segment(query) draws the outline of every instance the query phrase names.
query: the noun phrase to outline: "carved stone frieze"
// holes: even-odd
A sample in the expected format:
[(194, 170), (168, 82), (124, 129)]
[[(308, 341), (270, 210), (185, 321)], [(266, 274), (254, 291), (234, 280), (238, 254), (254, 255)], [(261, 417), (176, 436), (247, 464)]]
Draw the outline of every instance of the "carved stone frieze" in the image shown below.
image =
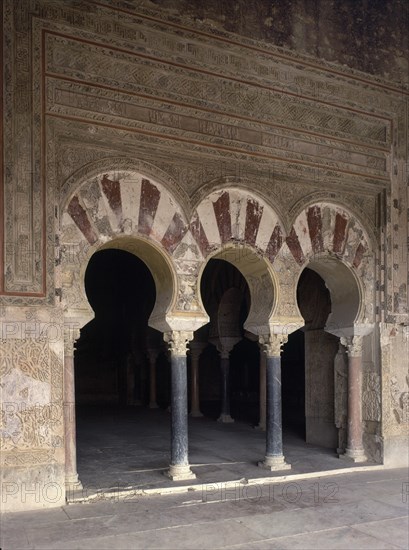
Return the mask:
[[(337, 75), (322, 61), (312, 70), (297, 53), (286, 53), (266, 44), (257, 44), (257, 55), (252, 41), (225, 33), (219, 36), (212, 27), (201, 26), (198, 35), (195, 21), (187, 18), (179, 29), (177, 23), (167, 27), (165, 13), (138, 5), (138, 20), (124, 10), (118, 18), (112, 19), (112, 8), (95, 7), (97, 16), (83, 13), (74, 5), (39, 0), (31, 3), (15, 38), (5, 45), (5, 68), (14, 78), (6, 89), (6, 121), (13, 120), (13, 104), (19, 123), (5, 125), (6, 196), (13, 197), (13, 208), (6, 212), (7, 263), (5, 280), (8, 290), (43, 293), (45, 287), (48, 302), (53, 301), (53, 188), (76, 167), (93, 161), (114, 146), (142, 159), (154, 146), (158, 162), (174, 166), (180, 153), (205, 167), (201, 174), (182, 161), (178, 181), (190, 194), (204, 183), (218, 176), (224, 164), (274, 168), (277, 185), (264, 176), (257, 178), (270, 196), (275, 195), (282, 206), (297, 202), (303, 195), (303, 186), (349, 190), (369, 217), (375, 218), (374, 195), (383, 187), (389, 187), (389, 167), (397, 170), (392, 183), (400, 195), (404, 176), (401, 164), (405, 148), (402, 115), (405, 105), (403, 95), (368, 76), (364, 83), (345, 68), (337, 68)], [(406, 263), (393, 254), (388, 260), (393, 266), (387, 297), (396, 315), (407, 315)], [(13, 18), (19, 20), (23, 11), (8, 1), (5, 10), (5, 24), (13, 38)], [(405, 208), (395, 196), (390, 206), (400, 228)], [(35, 78), (32, 99), (26, 102), (25, 85), (30, 69)], [(58, 176), (55, 169), (58, 159), (53, 148), (59, 142), (59, 155), (70, 142)], [(13, 225), (13, 212), (19, 212), (29, 223), (32, 233), (26, 231), (24, 224)], [(397, 128), (393, 164), (389, 158), (392, 122)], [(18, 151), (12, 151), (12, 129), (16, 136), (24, 130)], [(46, 243), (47, 269), (43, 270), (41, 242)], [(44, 67), (50, 74), (42, 91), (42, 71)], [(77, 159), (72, 151), (81, 149), (81, 142), (88, 145)], [(6, 297), (9, 303), (24, 303), (20, 297)], [(38, 213), (43, 204), (44, 182), (48, 185), (43, 212)], [(365, 190), (369, 200), (355, 194), (357, 188)], [(392, 230), (393, 250), (401, 248)], [(12, 186), (12, 173), (19, 186), (18, 194)], [(45, 149), (47, 164), (39, 162)], [(42, 48), (45, 53), (45, 64), (40, 64)], [(24, 131), (33, 121), (32, 133)], [(40, 235), (44, 224), (48, 235)], [(26, 300), (42, 301), (33, 295)], [(189, 151), (181, 144), (186, 138)], [(48, 115), (43, 112), (42, 95)], [(33, 167), (24, 168), (33, 158)], [(229, 35), (229, 51), (224, 45)], [(17, 153), (20, 163), (12, 163)], [(303, 183), (296, 191), (296, 181)], [(25, 200), (32, 195), (32, 205)], [(150, 50), (148, 59), (143, 48)], [(48, 174), (40, 171), (48, 166)], [(47, 140), (41, 141), (45, 131)]]
[[(342, 144), (331, 143), (330, 138), (324, 147), (312, 139), (303, 140), (293, 135), (285, 137), (265, 126), (262, 121), (247, 123), (244, 119), (238, 127), (236, 118), (226, 116), (207, 114), (206, 120), (201, 112), (199, 118), (195, 109), (190, 110), (187, 106), (178, 108), (174, 106), (163, 112), (149, 100), (140, 97), (136, 102), (134, 96), (114, 94), (105, 90), (86, 88), (87, 93), (83, 93), (81, 86), (70, 83), (59, 83), (48, 105), (49, 112), (55, 117), (68, 116), (97, 122), (102, 120), (106, 123), (129, 128), (133, 127), (153, 131), (158, 128), (163, 133), (184, 139), (188, 130), (192, 136), (192, 140), (218, 144), (222, 139), (229, 148), (236, 148), (239, 144), (242, 149), (247, 149), (249, 155), (258, 150), (259, 155), (267, 157), (270, 150), (274, 150), (275, 157), (284, 160), (294, 160), (303, 163), (305, 153), (319, 165), (327, 165), (342, 172), (352, 165), (356, 165), (354, 171), (381, 177), (386, 171), (385, 156), (381, 153), (378, 158), (370, 157), (371, 163), (364, 152), (358, 153), (357, 147), (349, 150)], [(294, 111), (272, 105), (269, 101), (269, 108), (274, 110), (275, 116), (282, 110), (287, 118), (289, 113)], [(178, 74), (176, 80), (169, 83), (173, 93), (181, 81)], [(57, 86), (57, 82), (49, 81), (50, 90)], [(298, 118), (304, 120), (307, 113), (300, 113)], [(86, 55), (86, 52), (79, 52), (77, 56)], [(327, 156), (331, 156), (331, 161), (328, 165)], [(340, 121), (334, 121), (335, 125), (341, 125)], [(314, 124), (320, 124), (314, 118)], [(243, 91), (244, 96), (250, 92)], [(344, 121), (343, 128), (348, 125)], [(365, 135), (369, 132), (365, 127)], [(99, 63), (95, 60), (94, 67)]]
[(55, 462), (55, 449), (45, 450), (24, 450), (16, 453), (13, 447), (13, 450), (0, 453), (0, 464), (6, 467), (9, 466), (22, 467), (30, 467), (42, 464), (49, 464)]

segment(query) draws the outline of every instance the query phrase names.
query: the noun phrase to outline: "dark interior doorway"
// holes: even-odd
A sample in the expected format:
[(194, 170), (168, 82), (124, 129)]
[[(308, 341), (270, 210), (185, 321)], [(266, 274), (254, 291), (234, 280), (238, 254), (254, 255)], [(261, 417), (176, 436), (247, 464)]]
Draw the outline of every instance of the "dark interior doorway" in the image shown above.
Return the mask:
[(154, 305), (156, 296), (154, 280), (147, 266), (133, 254), (118, 249), (107, 249), (95, 253), (90, 260), (85, 276), (85, 288), (89, 302), (95, 313), (95, 318), (82, 329), (75, 356), (76, 400), (78, 404), (109, 404), (123, 407), (146, 402), (148, 393), (147, 362), (146, 354), (148, 329), (148, 319)]
[(248, 315), (250, 307), (250, 294), (248, 285), (245, 279), (238, 269), (226, 260), (212, 259), (208, 263), (204, 271), (201, 282), (201, 292), (203, 303), (210, 317), (210, 323), (198, 331), (200, 339), (210, 342), (202, 354), (200, 364), (200, 383), (201, 409), (204, 414), (215, 419), (219, 417), (221, 404), (220, 377), (220, 355), (216, 348), (216, 341), (220, 337), (219, 330), (218, 315), (221, 315), (221, 305), (228, 292), (234, 289), (236, 298), (240, 303), (231, 304), (237, 312), (237, 329), (234, 333), (237, 338), (237, 342), (230, 351), (230, 390), (231, 416), (236, 420), (254, 424), (258, 424), (259, 406), (259, 347), (257, 341), (243, 329), (243, 325)]
[(305, 322), (303, 328), (289, 335), (288, 343), (283, 348), (282, 363), (283, 426), (294, 431), (309, 443), (331, 448), (337, 448), (337, 432), (334, 422), (334, 359), (338, 349), (338, 338), (324, 331), (325, 324), (331, 309), (331, 300), (329, 291), (320, 275), (311, 269), (305, 268), (300, 277), (297, 289), (297, 299), (299, 308)]

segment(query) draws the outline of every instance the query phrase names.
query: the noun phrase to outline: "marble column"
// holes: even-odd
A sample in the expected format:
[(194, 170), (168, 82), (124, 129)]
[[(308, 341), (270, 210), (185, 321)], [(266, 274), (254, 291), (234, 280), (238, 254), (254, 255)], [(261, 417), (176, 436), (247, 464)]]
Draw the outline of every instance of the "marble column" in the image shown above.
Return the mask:
[(149, 408), (153, 409), (158, 408), (156, 392), (156, 363), (159, 352), (159, 349), (148, 349), (149, 371), (149, 376), (150, 380), (149, 387)]
[(335, 425), (338, 431), (338, 441), (337, 454), (339, 455), (344, 453), (346, 448), (347, 426), (348, 412), (347, 414), (348, 404), (347, 400), (348, 394), (347, 386), (348, 374), (348, 362), (344, 347), (340, 341), (338, 351), (334, 359), (334, 415)]
[(218, 419), (218, 422), (227, 423), (233, 423), (234, 419), (231, 417), (230, 410), (230, 389), (229, 370), (230, 362), (229, 355), (230, 353), (228, 349), (222, 347), (220, 353), (220, 366), (221, 372), (222, 392), (222, 396), (221, 413)]
[(187, 347), (187, 343), (193, 339), (193, 332), (174, 331), (164, 334), (164, 339), (169, 345), (171, 353), (171, 461), (169, 469), (166, 473), (174, 481), (193, 479), (197, 476), (190, 469), (188, 458), (188, 428), (187, 405), (187, 363), (186, 359)]
[(79, 329), (74, 329), (71, 327), (64, 327), (64, 375), (63, 379), (64, 385), (64, 426), (65, 448), (65, 482), (67, 490), (72, 490), (81, 489), (82, 485), (78, 478), (77, 468), (76, 447), (76, 429), (75, 406), (75, 387), (74, 358), (75, 342), (79, 337), (80, 333)]
[(189, 345), (191, 361), (191, 409), (190, 416), (195, 417), (201, 417), (203, 416), (200, 410), (199, 387), (199, 364), (200, 356), (204, 349), (206, 348), (207, 344), (203, 342), (198, 342), (192, 341)]
[(283, 453), (282, 432), (281, 373), (281, 347), (287, 340), (287, 336), (274, 334), (267, 337), (260, 337), (260, 342), (263, 346), (266, 357), (266, 392), (267, 396), (266, 403), (266, 454), (263, 462), (259, 462), (259, 466), (272, 471), (279, 470), (286, 470), (291, 468), (290, 464), (286, 463)]
[(349, 338), (341, 338), (341, 343), (347, 348), (348, 358), (348, 411), (347, 434), (347, 446), (344, 454), (339, 457), (345, 459), (355, 462), (365, 462), (367, 458), (364, 452), (363, 445), (362, 412), (362, 336), (354, 336)]
[(257, 426), (258, 429), (265, 431), (266, 429), (266, 355), (262, 349), (260, 349), (259, 379), (259, 423)]

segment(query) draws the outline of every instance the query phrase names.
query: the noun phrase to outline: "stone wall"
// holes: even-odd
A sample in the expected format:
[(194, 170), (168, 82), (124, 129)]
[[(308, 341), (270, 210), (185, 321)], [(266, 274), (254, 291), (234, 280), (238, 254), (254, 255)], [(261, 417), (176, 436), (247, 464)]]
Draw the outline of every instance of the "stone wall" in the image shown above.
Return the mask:
[(384, 462), (390, 466), (402, 466), (407, 465), (409, 457), (408, 443), (409, 419), (409, 378), (408, 369), (409, 341), (408, 326), (398, 326), (384, 323), (380, 328), (380, 345), (382, 365), (382, 431), (383, 453)]
[[(407, 66), (406, 3), (343, 2), (340, 9), (332, 2), (313, 3), (291, 2), (284, 16), (282, 3), (258, 2), (253, 18), (245, 14), (251, 3), (235, 3), (238, 11), (230, 12), (232, 3), (206, 3), (208, 13), (188, 2), (180, 4), (182, 14), (168, 11), (166, 2), (146, 3), (47, 0), (5, 0), (2, 11), (4, 92), (1, 210), (4, 214), (4, 238), (0, 241), (1, 370), (7, 384), (2, 388), (5, 482), (19, 484), (2, 486), (4, 508), (57, 505), (64, 496), (22, 497), (21, 490), (40, 480), (63, 485), (62, 422), (45, 420), (55, 400), (61, 405), (63, 350), (62, 333), (45, 342), (41, 332), (20, 332), (25, 322), (39, 318), (42, 323), (61, 323), (71, 283), (60, 266), (72, 254), (72, 278), (80, 292), (82, 271), (92, 249), (60, 248), (61, 231), (69, 205), (84, 184), (95, 179), (100, 194), (70, 213), (90, 220), (90, 226), (106, 245), (113, 224), (117, 235), (136, 227), (119, 226), (115, 198), (104, 194), (102, 180), (109, 172), (113, 183), (123, 171), (144, 176), (169, 194), (174, 209), (194, 240), (182, 243), (181, 257), (169, 259), (181, 282), (170, 298), (164, 283), (164, 296), (178, 302), (180, 316), (201, 307), (195, 284), (199, 271), (189, 254), (205, 244), (199, 222), (205, 225), (209, 201), (229, 200), (229, 235), (221, 218), (216, 219), (220, 245), (235, 242), (236, 228), (239, 241), (265, 245), (257, 251), (264, 266), (279, 240), (285, 257), (273, 260), (282, 291), (279, 314), (293, 316), (295, 287), (299, 271), (311, 260), (326, 255), (347, 261), (365, 287), (362, 317), (375, 325), (370, 361), (365, 364), (364, 393), (381, 392), (381, 421), (376, 411), (377, 396), (364, 414), (365, 427), (389, 464), (404, 463), (407, 439), (408, 211), (408, 88), (402, 85)], [(253, 219), (246, 234), (246, 210), (236, 197), (257, 197), (258, 204), (274, 213), (281, 239), (265, 242), (268, 229), (254, 204), (250, 208)], [(98, 229), (99, 208), (109, 213)], [(166, 239), (165, 254), (173, 255), (172, 242)], [(29, 413), (17, 409), (25, 398)], [(165, 232), (154, 241), (159, 248)], [(323, 26), (323, 16), (335, 26)], [(263, 304), (263, 285), (257, 299)]]
[(308, 0), (260, 0), (256, 3), (239, 0), (234, 2), (215, 0), (209, 0), (205, 3), (197, 0), (154, 0), (145, 4), (148, 6), (159, 6), (174, 14), (183, 14), (197, 23), (202, 23), (252, 39), (263, 41), (320, 59), (351, 67), (360, 71), (407, 83), (409, 70), (409, 47), (407, 31), (409, 24), (409, 12), (407, 4), (404, 0), (394, 0), (386, 2), (379, 0), (319, 0), (312, 2)]
[(1, 442), (1, 500), (3, 508), (19, 510), (41, 506), (55, 506), (65, 503), (64, 452), (64, 407), (70, 410), (74, 404), (63, 402), (63, 375), (62, 316), (60, 310), (44, 308), (40, 309), (6, 307), (1, 310), (2, 335), (0, 340), (1, 352), (0, 368), (2, 409), (0, 426)]

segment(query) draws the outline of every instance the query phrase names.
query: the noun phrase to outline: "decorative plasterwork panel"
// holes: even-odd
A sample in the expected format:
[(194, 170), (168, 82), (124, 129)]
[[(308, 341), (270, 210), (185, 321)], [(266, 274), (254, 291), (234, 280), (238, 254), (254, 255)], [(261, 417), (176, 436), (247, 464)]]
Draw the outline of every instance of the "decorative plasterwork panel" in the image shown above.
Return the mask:
[[(407, 222), (402, 226), (407, 200), (402, 178), (407, 145), (406, 90), (395, 88), (392, 84), (218, 30), (182, 17), (170, 18), (163, 12), (138, 5), (134, 11), (90, 1), (87, 13), (78, 4), (59, 1), (31, 0), (24, 2), (6, 0), (4, 9), (5, 33), (5, 115), (5, 261), (2, 285), (3, 303), (54, 301), (55, 191), (60, 185), (55, 144), (66, 137), (73, 143), (95, 145), (111, 153), (114, 146), (139, 159), (155, 152), (161, 167), (170, 162), (188, 166), (188, 162), (220, 166), (224, 161), (241, 166), (258, 167), (277, 176), (274, 193), (279, 196), (278, 186), (289, 183), (322, 188), (366, 195), (370, 201), (383, 189), (393, 186), (393, 215), (385, 234), (384, 269), (392, 274), (385, 278), (386, 309), (402, 318), (407, 314), (407, 255), (398, 261), (407, 238)], [(204, 169), (205, 178), (188, 174), (178, 184), (189, 186), (188, 193), (193, 194), (204, 182), (216, 176)], [(406, 228), (395, 232), (391, 225)], [(298, 190), (292, 202), (301, 197)]]
[[(1, 459), (3, 466), (45, 463), (58, 459), (63, 461), (63, 381), (62, 354), (55, 351), (48, 338), (8, 338), (0, 341), (2, 350), (0, 366), (2, 384), (1, 437)], [(33, 323), (28, 323), (27, 332)]]

